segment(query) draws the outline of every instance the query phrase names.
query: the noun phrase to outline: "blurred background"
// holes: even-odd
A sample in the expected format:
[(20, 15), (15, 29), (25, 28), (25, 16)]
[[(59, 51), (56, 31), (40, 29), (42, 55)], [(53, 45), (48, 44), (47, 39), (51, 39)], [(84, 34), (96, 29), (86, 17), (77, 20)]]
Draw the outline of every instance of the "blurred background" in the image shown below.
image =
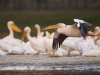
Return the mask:
[[(0, 0), (0, 37), (1, 39), (9, 34), (9, 32), (7, 26), (7, 22), (11, 20), (14, 21), (17, 26), (23, 31), (24, 27), (28, 26), (31, 27), (31, 36), (36, 36), (36, 30), (34, 26), (35, 24), (39, 24), (41, 28), (45, 27), (46, 26), (59, 23), (72, 24), (74, 23), (73, 19), (76, 18), (85, 20), (85, 21), (90, 23), (93, 24), (93, 27), (90, 29), (94, 30), (92, 29), (96, 26), (100, 26), (100, 0)], [(17, 38), (21, 38), (22, 33), (15, 33), (15, 37)]]

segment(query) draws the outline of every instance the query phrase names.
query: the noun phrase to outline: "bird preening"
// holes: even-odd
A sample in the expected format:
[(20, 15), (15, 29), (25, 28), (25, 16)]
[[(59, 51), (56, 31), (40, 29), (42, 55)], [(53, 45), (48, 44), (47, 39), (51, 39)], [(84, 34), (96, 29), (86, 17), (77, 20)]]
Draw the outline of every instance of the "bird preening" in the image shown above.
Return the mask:
[(87, 38), (85, 37), (89, 34), (87, 34), (89, 28), (92, 27), (92, 24), (89, 23), (82, 20), (76, 19), (74, 19), (74, 22), (76, 22), (72, 25), (66, 25), (63, 23), (59, 23), (56, 25), (48, 26), (42, 29), (43, 30), (48, 30), (55, 29), (55, 34), (54, 34), (52, 48), (55, 50), (59, 49), (57, 48), (61, 46), (59, 45), (62, 45), (63, 41), (68, 37), (81, 37), (81, 36), (85, 39)]

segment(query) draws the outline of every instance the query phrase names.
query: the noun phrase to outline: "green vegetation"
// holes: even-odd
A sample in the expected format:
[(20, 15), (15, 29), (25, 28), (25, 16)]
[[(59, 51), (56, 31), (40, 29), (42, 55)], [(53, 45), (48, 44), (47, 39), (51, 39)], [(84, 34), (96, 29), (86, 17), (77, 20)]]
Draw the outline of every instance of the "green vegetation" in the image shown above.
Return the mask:
[[(92, 24), (93, 24), (93, 28), (92, 29), (96, 26), (98, 26), (96, 25), (100, 26), (100, 11), (98, 10), (93, 10), (95, 11), (91, 10), (81, 10), (75, 11), (77, 10), (73, 11), (71, 10), (69, 11), (57, 11), (53, 12), (49, 11), (41, 12), (0, 12), (0, 38), (2, 38), (8, 35), (9, 33), (7, 26), (7, 22), (11, 20), (14, 21), (17, 26), (23, 31), (24, 27), (28, 26), (31, 27), (32, 32), (31, 34), (32, 36), (36, 36), (36, 29), (34, 27), (35, 24), (39, 24), (41, 27), (42, 28), (46, 26), (59, 23), (72, 24), (74, 23), (73, 19), (75, 18), (82, 19)], [(22, 34), (23, 33), (18, 34), (20, 33), (15, 33), (15, 37), (17, 38), (21, 38)]]

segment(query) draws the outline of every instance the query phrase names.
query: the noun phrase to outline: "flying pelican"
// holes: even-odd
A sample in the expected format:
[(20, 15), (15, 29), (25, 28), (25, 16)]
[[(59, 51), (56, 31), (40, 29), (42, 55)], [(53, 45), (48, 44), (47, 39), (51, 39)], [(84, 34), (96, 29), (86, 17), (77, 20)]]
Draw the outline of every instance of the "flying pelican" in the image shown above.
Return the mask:
[(26, 36), (29, 41), (33, 49), (37, 51), (36, 55), (39, 55), (40, 52), (44, 52), (45, 51), (38, 47), (39, 46), (39, 42), (37, 47), (35, 44), (36, 40), (37, 39), (32, 38), (30, 35), (31, 30), (30, 27), (25, 27), (23, 36), (22, 37), (22, 42)]
[(56, 29), (54, 36), (53, 43), (53, 49), (56, 50), (57, 50), (59, 45), (59, 48), (62, 43), (66, 38), (67, 37), (81, 37), (81, 36), (85, 39), (86, 38), (88, 29), (93, 25), (89, 23), (82, 20), (76, 19), (74, 19), (75, 23), (75, 24), (69, 26), (68, 24), (68, 26), (63, 23), (59, 23), (56, 25), (46, 27), (41, 30), (45, 30)]

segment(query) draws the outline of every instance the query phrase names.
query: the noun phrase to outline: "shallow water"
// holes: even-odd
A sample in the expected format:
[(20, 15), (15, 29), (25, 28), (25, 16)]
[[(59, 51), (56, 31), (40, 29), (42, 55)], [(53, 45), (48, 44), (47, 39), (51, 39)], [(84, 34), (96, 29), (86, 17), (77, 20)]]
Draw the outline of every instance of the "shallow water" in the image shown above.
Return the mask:
[(0, 70), (71, 70), (75, 71), (73, 70), (78, 71), (76, 70), (80, 71), (78, 70), (83, 71), (83, 70), (94, 71), (98, 71), (99, 73), (100, 69), (100, 65), (98, 64), (99, 65), (95, 64), (93, 65), (58, 65), (60, 66), (54, 65), (48, 66), (40, 65), (36, 66), (38, 65), (20, 65), (16, 66), (18, 65), (14, 66), (8, 66), (10, 65), (0, 66)]
[(0, 66), (0, 75), (100, 75), (100, 65), (68, 65), (54, 66), (55, 65), (51, 66), (41, 66), (29, 65), (31, 66), (27, 65), (21, 65), (19, 66)]

